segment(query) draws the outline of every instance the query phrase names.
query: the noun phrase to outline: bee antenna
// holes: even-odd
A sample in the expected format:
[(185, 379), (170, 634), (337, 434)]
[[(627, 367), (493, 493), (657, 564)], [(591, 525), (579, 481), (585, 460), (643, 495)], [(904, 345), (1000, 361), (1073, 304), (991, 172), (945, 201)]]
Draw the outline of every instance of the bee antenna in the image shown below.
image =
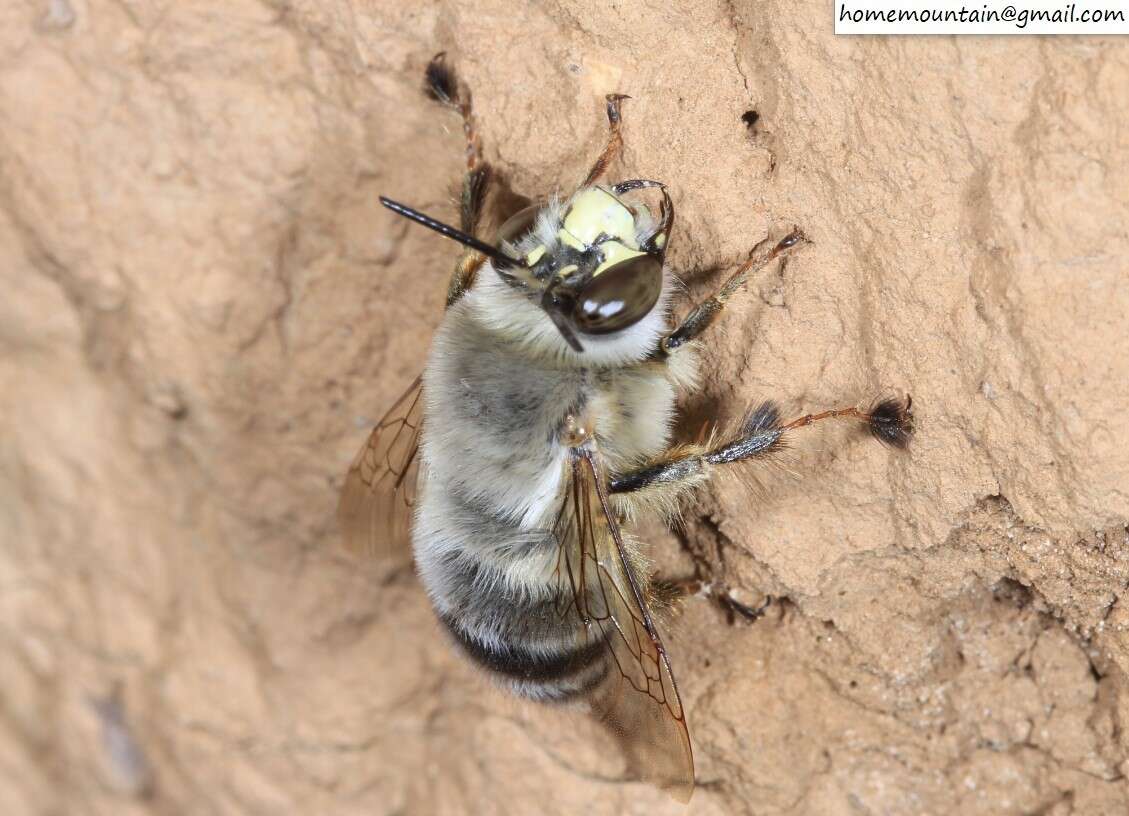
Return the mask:
[(485, 255), (494, 261), (502, 268), (506, 268), (523, 265), (521, 261), (510, 256), (498, 249), (414, 209), (383, 196), (379, 196), (381, 204), (396, 213), (405, 217), (475, 250)]
[(545, 289), (542, 295), (541, 306), (571, 348), (578, 353), (583, 353), (584, 349), (568, 321), (558, 308), (559, 301), (554, 291), (560, 280), (555, 278)]

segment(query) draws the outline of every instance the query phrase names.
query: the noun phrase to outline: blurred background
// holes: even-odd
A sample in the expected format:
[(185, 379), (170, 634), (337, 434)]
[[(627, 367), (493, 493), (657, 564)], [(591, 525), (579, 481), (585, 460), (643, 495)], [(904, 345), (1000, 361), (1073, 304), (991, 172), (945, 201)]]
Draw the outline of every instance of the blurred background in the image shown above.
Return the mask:
[[(1127, 588), (1129, 584), (1129, 299), (1124, 258), (1129, 247), (1129, 48), (1117, 38), (834, 37), (830, 4), (784, 2), (538, 3), (329, 0), (192, 2), (15, 0), (0, 7), (0, 806), (3, 814), (392, 814), (396, 813), (1105, 814), (1129, 812)], [(756, 624), (735, 623), (707, 599), (689, 600), (668, 639), (695, 741), (699, 788), (687, 812), (659, 792), (623, 781), (582, 725), (517, 708), (452, 655), (408, 566), (357, 563), (340, 549), (332, 513), (345, 469), (372, 425), (421, 369), (458, 248), (381, 210), (382, 193), (452, 221), (463, 158), (459, 120), (421, 95), (422, 68), (443, 49), (471, 86), (486, 154), (519, 194), (570, 193), (604, 142), (603, 94), (625, 92), (625, 156), (612, 175), (657, 177), (669, 183), (679, 215), (669, 259), (695, 299), (711, 291), (755, 244), (799, 224), (814, 244), (750, 283), (705, 351), (705, 412), (726, 420), (765, 397), (812, 411), (888, 391), (913, 393), (919, 433), (908, 455), (834, 435), (802, 446), (774, 489), (758, 493), (743, 478), (722, 479), (685, 511), (684, 529), (642, 528), (662, 570), (722, 582), (745, 600), (782, 599)]]

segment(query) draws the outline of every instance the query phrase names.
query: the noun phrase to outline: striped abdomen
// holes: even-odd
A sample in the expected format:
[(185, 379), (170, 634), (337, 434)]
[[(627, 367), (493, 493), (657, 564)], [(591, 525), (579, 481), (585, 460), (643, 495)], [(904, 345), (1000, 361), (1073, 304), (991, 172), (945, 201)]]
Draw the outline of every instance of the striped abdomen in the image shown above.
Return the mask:
[(607, 643), (597, 634), (590, 632), (570, 609), (571, 589), (559, 586), (555, 572), (558, 544), (550, 532), (523, 532), (445, 495), (432, 494), (423, 503), (416, 531), (416, 555), (420, 576), (428, 590), (439, 617), (463, 652), (475, 663), (517, 695), (553, 702), (583, 695), (601, 682), (608, 669)]

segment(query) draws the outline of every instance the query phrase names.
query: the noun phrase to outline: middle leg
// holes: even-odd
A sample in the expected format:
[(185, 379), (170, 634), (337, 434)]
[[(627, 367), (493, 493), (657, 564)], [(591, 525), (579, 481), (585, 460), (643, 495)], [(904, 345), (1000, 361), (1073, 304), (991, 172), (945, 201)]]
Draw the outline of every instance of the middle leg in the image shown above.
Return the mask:
[(696, 306), (674, 330), (660, 341), (660, 353), (665, 356), (686, 343), (694, 339), (708, 328), (715, 320), (734, 293), (744, 286), (750, 275), (774, 261), (807, 240), (797, 227), (768, 251), (755, 252), (738, 268), (717, 293)]

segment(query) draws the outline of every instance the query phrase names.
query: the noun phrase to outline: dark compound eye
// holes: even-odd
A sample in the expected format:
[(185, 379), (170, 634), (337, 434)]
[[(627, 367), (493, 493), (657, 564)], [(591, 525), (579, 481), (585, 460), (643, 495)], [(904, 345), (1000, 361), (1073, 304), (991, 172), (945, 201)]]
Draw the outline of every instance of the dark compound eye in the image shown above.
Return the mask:
[(662, 261), (655, 255), (642, 255), (613, 265), (596, 276), (577, 293), (572, 317), (577, 329), (584, 333), (597, 335), (616, 332), (635, 324), (649, 313), (659, 298), (662, 286)]
[(541, 203), (534, 203), (520, 210), (505, 221), (499, 229), (496, 238), (496, 245), (500, 247), (503, 242), (516, 243), (532, 229), (536, 221), (536, 217), (543, 207)]

